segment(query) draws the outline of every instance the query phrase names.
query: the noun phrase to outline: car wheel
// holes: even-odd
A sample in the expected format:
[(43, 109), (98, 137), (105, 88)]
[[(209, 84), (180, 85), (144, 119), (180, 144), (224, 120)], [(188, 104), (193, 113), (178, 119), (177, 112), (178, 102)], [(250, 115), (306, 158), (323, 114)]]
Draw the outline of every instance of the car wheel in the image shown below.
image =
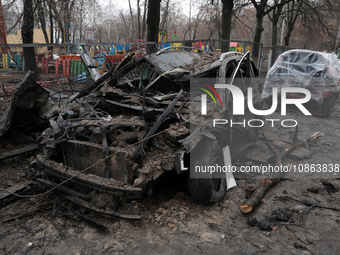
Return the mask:
[[(215, 174), (211, 174), (209, 173), (199, 173), (201, 178), (189, 178), (188, 185), (189, 191), (193, 199), (196, 203), (208, 205), (210, 204), (219, 202), (223, 200), (225, 194), (226, 182), (226, 178), (218, 178)], [(205, 140), (200, 142), (195, 149), (199, 149), (202, 153), (198, 156), (194, 158), (191, 158), (190, 164), (190, 172), (193, 171), (195, 166), (210, 166), (218, 164), (219, 165), (224, 166), (223, 155), (221, 148), (213, 141)]]

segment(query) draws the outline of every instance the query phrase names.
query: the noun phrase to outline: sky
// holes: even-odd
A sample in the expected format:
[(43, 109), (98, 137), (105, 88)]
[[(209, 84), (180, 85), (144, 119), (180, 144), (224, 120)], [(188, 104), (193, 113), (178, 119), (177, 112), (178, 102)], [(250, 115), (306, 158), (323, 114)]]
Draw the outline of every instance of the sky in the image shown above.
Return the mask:
[[(102, 7), (109, 5), (113, 6), (115, 9), (122, 10), (129, 10), (129, 5), (128, 0), (99, 0), (99, 4), (100, 3)], [(189, 6), (190, 0), (181, 0), (181, 5), (185, 14), (188, 14), (189, 12), (189, 8), (186, 6)], [(136, 9), (136, 5), (137, 1), (135, 0), (131, 0), (131, 4), (133, 9)]]

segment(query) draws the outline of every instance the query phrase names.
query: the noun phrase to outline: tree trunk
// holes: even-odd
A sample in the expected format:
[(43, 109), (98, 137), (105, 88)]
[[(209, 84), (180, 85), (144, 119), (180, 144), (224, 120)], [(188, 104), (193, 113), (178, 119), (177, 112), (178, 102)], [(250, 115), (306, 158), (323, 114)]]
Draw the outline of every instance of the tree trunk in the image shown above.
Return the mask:
[[(0, 1), (0, 32), (1, 30), (0, 39), (0, 44), (7, 44), (6, 35), (5, 24), (3, 12), (3, 8), (2, 5), (1, 0)], [(8, 53), (8, 49), (5, 47), (1, 48), (1, 54), (6, 54)]]
[(286, 36), (284, 38), (284, 44), (285, 46), (289, 46), (290, 39), (292, 31), (293, 31), (293, 27), (288, 27), (287, 30)]
[(53, 9), (52, 19), (53, 21), (53, 15), (54, 13), (54, 18), (57, 22), (60, 30), (61, 38), (62, 43), (66, 42), (64, 40), (64, 25), (62, 21), (58, 11), (55, 5), (54, 1), (50, 1), (50, 8), (52, 9), (51, 12), (51, 14)]
[(50, 44), (48, 34), (46, 30), (46, 23), (44, 15), (43, 2), (42, 0), (37, 0), (36, 3), (37, 6), (38, 4), (38, 13), (39, 21), (41, 25), (42, 30), (45, 40), (46, 44)]
[(161, 23), (160, 27), (160, 31), (164, 31), (165, 25), (167, 22), (169, 14), (169, 4), (170, 0), (167, 0), (165, 9), (163, 14)]
[(277, 43), (278, 27), (278, 23), (280, 15), (279, 10), (276, 9), (278, 8), (274, 8), (273, 10), (272, 27), (272, 49), (271, 62), (272, 64), (275, 62), (277, 53)]
[[(289, 46), (289, 43), (291, 35), (294, 29), (295, 23), (298, 17), (302, 14), (301, 10), (302, 6), (301, 3), (295, 0), (292, 1), (292, 2), (288, 4), (287, 17), (287, 30), (286, 35), (284, 38), (284, 44), (285, 46)], [(297, 8), (296, 6), (297, 3)]]
[(256, 63), (257, 61), (260, 56), (259, 57), (259, 52), (261, 40), (262, 33), (264, 30), (263, 26), (263, 22), (264, 16), (270, 11), (270, 7), (266, 10), (268, 0), (262, 0), (258, 2), (254, 0), (251, 0), (256, 10), (256, 24), (254, 40), (253, 51), (253, 58)]
[(54, 25), (53, 14), (52, 9), (50, 5), (50, 1), (48, 2), (49, 10), (49, 14), (50, 30), (50, 41), (52, 45), (54, 42)]
[(256, 15), (257, 17), (255, 33), (254, 39), (253, 52), (253, 57), (257, 59), (259, 57), (259, 53), (261, 38), (263, 30), (264, 30), (263, 25), (263, 19), (264, 17), (262, 13)]
[(274, 47), (278, 45), (277, 40), (278, 36), (278, 23), (282, 13), (283, 8), (286, 3), (286, 0), (280, 0), (280, 2), (275, 2), (275, 6), (273, 7), (272, 14), (272, 47)]
[[(83, 21), (84, 9), (85, 1), (82, 1), (80, 4), (80, 14), (79, 29), (80, 33), (79, 34), (79, 42), (82, 42), (83, 40), (83, 27), (84, 19)], [(110, 31), (108, 33), (108, 39), (110, 42), (109, 38), (110, 40)], [(109, 29), (110, 30), (111, 24), (110, 24), (108, 25)], [(109, 22), (111, 23), (111, 21)]]
[(298, 12), (295, 17), (292, 19), (288, 21), (287, 28), (286, 36), (284, 38), (284, 44), (285, 46), (289, 46), (290, 39), (292, 32), (293, 32), (296, 20), (299, 15)]
[(147, 14), (146, 16), (147, 10), (147, 0), (144, 0), (144, 6), (143, 15), (142, 30), (142, 34), (141, 39), (145, 40), (143, 39), (145, 39), (146, 23), (146, 18)]
[(147, 41), (149, 42), (153, 42), (157, 43), (158, 41), (158, 37), (160, 18), (160, 4), (161, 0), (149, 0), (148, 8), (147, 27)]
[[(124, 25), (126, 31), (129, 31), (127, 21), (126, 21), (124, 16), (122, 12), (120, 12), (120, 15), (123, 21)], [(128, 33), (128, 38), (123, 38), (126, 40), (128, 40), (129, 36), (130, 38), (131, 33)]]
[(130, 39), (138, 37), (139, 36), (135, 34), (136, 30), (135, 28), (135, 24), (133, 18), (133, 13), (131, 4), (131, 0), (128, 0), (129, 7), (130, 17), (130, 37), (131, 35)]
[[(22, 36), (23, 44), (29, 44), (33, 43), (34, 25), (34, 19), (33, 4), (32, 0), (24, 0), (23, 19), (22, 32)], [(24, 71), (26, 72), (30, 70), (34, 72), (33, 79), (38, 80), (39, 78), (37, 70), (34, 47), (24, 47), (23, 50), (25, 62), (25, 69)]]
[(233, 11), (233, 4), (234, 6), (233, 0), (222, 0), (223, 5), (222, 14), (222, 40), (224, 40), (228, 41), (227, 43), (223, 43), (222, 45), (222, 49), (225, 53), (226, 52), (230, 50), (230, 42), (229, 44), (231, 32), (231, 27)]
[(277, 18), (273, 18), (272, 27), (272, 47), (277, 46), (277, 42), (278, 26), (278, 20)]
[(137, 14), (138, 30), (137, 39), (141, 39), (141, 11), (140, 4), (140, 0), (137, 0)]

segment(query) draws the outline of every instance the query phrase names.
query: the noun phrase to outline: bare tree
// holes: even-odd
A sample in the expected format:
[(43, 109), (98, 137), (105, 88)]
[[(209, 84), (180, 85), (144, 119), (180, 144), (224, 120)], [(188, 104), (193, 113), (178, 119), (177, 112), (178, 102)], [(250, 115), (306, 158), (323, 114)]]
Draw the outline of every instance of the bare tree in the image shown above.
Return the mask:
[(269, 5), (269, 0), (262, 0), (258, 1), (254, 0), (251, 0), (251, 1), (253, 5), (256, 10), (256, 25), (254, 38), (253, 43), (254, 41), (253, 52), (253, 57), (258, 59), (259, 55), (259, 48), (261, 41), (262, 32), (264, 31), (263, 24), (263, 20), (265, 16), (269, 13), (275, 8), (280, 8), (284, 5), (288, 3), (293, 0), (291, 0), (270, 2), (273, 5)]
[(145, 39), (146, 24), (147, 10), (147, 2), (148, 4), (147, 0), (144, 0), (144, 9), (143, 13), (142, 26), (142, 31), (141, 38), (144, 39)]
[[(5, 23), (3, 13), (3, 9), (2, 5), (1, 0), (0, 1), (0, 43), (2, 44), (6, 44), (7, 42), (6, 38), (6, 34)], [(1, 49), (2, 53), (7, 53), (6, 50)]]
[(149, 0), (148, 5), (147, 27), (147, 32), (148, 30), (147, 37), (147, 41), (152, 42), (158, 42), (158, 34), (160, 19), (160, 4), (161, 0)]
[(54, 28), (53, 12), (53, 11), (51, 7), (51, 3), (49, 3), (53, 0), (47, 0), (47, 4), (49, 13), (49, 17), (50, 31), (50, 42), (53, 43), (54, 43), (54, 32), (53, 34)]
[[(33, 43), (34, 27), (34, 17), (33, 0), (24, 0), (23, 16), (22, 35), (22, 39), (24, 44), (29, 44)], [(24, 47), (23, 50), (25, 61), (25, 70), (26, 72), (30, 70), (34, 72), (33, 78), (37, 80), (39, 79), (35, 57), (35, 52), (33, 47)]]
[[(184, 33), (184, 40), (185, 40), (187, 35), (189, 35), (189, 40), (191, 40), (193, 36), (192, 30), (194, 25), (193, 20), (193, 10), (198, 4), (199, 6), (200, 2), (199, 0), (190, 0), (189, 3), (189, 10), (188, 17), (187, 28)], [(196, 19), (197, 21), (197, 16)]]
[[(282, 15), (283, 8), (287, 0), (274, 0), (274, 7), (272, 10), (271, 16), (269, 13), (269, 16), (272, 22), (272, 47), (277, 46), (278, 30), (278, 24), (279, 20)], [(278, 4), (281, 3), (280, 5)]]
[(263, 18), (269, 13), (268, 9), (266, 12), (267, 4), (268, 0), (260, 0), (260, 2), (258, 4), (256, 0), (251, 0), (256, 10), (256, 24), (254, 40), (253, 55), (256, 59), (258, 57), (259, 53), (259, 45), (261, 41), (261, 37), (263, 30), (264, 32), (263, 23)]
[(141, 31), (142, 27), (141, 20), (141, 15), (140, 0), (137, 0), (137, 20), (138, 30), (138, 34), (137, 38), (140, 39), (141, 39), (141, 35), (142, 33)]
[[(205, 10), (206, 5), (203, 4), (199, 9), (195, 18), (193, 21), (193, 35), (192, 39), (195, 40), (197, 39), (197, 36), (198, 28), (200, 28), (200, 31), (203, 27), (203, 23), (204, 24), (207, 22), (208, 18), (208, 14)], [(206, 35), (204, 38), (199, 38), (202, 39), (207, 39)]]
[[(233, 13), (234, 1), (232, 0), (222, 0), (223, 5), (222, 12), (222, 39), (228, 41), (230, 40), (231, 30), (232, 19)], [(229, 51), (230, 49), (230, 43), (223, 43), (222, 50), (225, 51)]]
[(35, 0), (35, 4), (37, 7), (38, 15), (38, 19), (40, 23), (41, 27), (45, 40), (45, 41), (48, 45), (50, 43), (48, 35), (46, 28), (45, 14), (44, 12), (45, 8), (44, 4), (44, 0)]
[(285, 17), (287, 24), (287, 30), (286, 34), (284, 38), (284, 44), (285, 46), (289, 46), (289, 44), (290, 38), (295, 26), (297, 20), (299, 16), (303, 14), (302, 9), (302, 5), (301, 1), (297, 0), (294, 0), (292, 1), (285, 6), (287, 6), (286, 17)]
[(165, 30), (165, 26), (168, 19), (169, 13), (169, 8), (170, 0), (166, 0), (165, 3), (165, 5), (163, 9), (163, 13), (160, 24), (160, 31), (164, 31)]
[(134, 34), (135, 30), (135, 23), (133, 22), (134, 18), (134, 17), (131, 4), (131, 0), (128, 0), (129, 5), (130, 17), (129, 29), (131, 34)]
[(222, 39), (222, 11), (219, 1), (215, 1), (211, 2), (212, 6), (210, 7), (205, 7), (207, 14), (208, 12), (209, 18), (209, 22), (207, 23), (208, 27), (209, 35), (209, 39), (213, 37), (213, 35), (217, 33), (218, 37), (218, 39)]
[(282, 13), (283, 8), (287, 0), (274, 0), (274, 6), (272, 10), (271, 16), (269, 13), (269, 18), (271, 19), (272, 23), (272, 36), (271, 40), (272, 48), (272, 52), (271, 57), (272, 55), (271, 63), (275, 63), (274, 62), (276, 58), (276, 54), (277, 48), (276, 49), (277, 44), (278, 32), (278, 23)]
[[(227, 41), (222, 43), (222, 50), (225, 51), (229, 51), (230, 49), (230, 45), (229, 41), (230, 41), (231, 30), (232, 18), (233, 14), (234, 0), (222, 0), (222, 30), (221, 36), (222, 40)], [(214, 4), (214, 0), (211, 0), (211, 4)]]

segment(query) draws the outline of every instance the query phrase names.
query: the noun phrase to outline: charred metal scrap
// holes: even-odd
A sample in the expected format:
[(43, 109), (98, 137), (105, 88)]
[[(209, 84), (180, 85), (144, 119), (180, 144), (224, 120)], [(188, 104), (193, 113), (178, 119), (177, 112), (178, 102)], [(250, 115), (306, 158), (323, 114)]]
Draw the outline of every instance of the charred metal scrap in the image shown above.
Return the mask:
[(54, 111), (58, 109), (60, 106), (66, 104), (71, 99), (73, 99), (59, 93), (55, 93), (44, 88), (37, 84), (32, 78), (33, 72), (29, 71), (26, 75), (22, 82), (18, 84), (16, 89), (12, 96), (10, 107), (5, 112), (0, 119), (0, 136), (4, 135), (11, 127), (25, 131), (35, 130), (46, 127), (46, 123), (48, 123), (48, 119), (52, 116)]
[[(228, 145), (233, 156), (257, 139), (257, 134), (244, 129), (220, 129), (225, 135), (223, 141), (216, 141), (214, 132), (204, 127), (204, 122), (191, 123), (190, 118), (190, 107), (200, 108), (199, 102), (190, 103), (189, 96), (190, 78), (213, 78), (220, 84), (231, 77), (246, 78), (255, 78), (259, 73), (248, 55), (233, 53), (217, 55), (211, 53), (169, 49), (137, 59), (132, 58), (100, 78), (86, 91), (75, 96), (76, 100), (71, 101), (60, 108), (57, 115), (49, 118), (49, 126), (38, 139), (41, 151), (35, 159), (39, 168), (44, 171), (46, 180), (41, 182), (50, 187), (62, 184), (65, 188), (63, 193), (65, 198), (90, 210), (106, 215), (131, 219), (139, 219), (140, 215), (135, 215), (120, 213), (116, 210), (117, 204), (113, 198), (124, 200), (141, 199), (150, 185), (166, 172), (175, 171), (180, 174), (190, 169), (188, 154), (195, 148), (205, 144), (212, 154)], [(226, 183), (225, 178), (220, 180), (201, 180), (190, 178), (189, 189), (195, 201), (206, 204), (219, 201), (223, 198)], [(96, 201), (101, 197), (112, 197), (105, 209), (96, 207)], [(232, 103), (228, 101), (220, 114), (222, 118), (230, 117), (229, 107)], [(249, 85), (257, 88), (255, 82), (238, 84), (245, 91)], [(87, 201), (77, 194), (85, 192), (90, 197)], [(196, 132), (190, 132), (190, 124), (197, 127)], [(228, 94), (222, 95), (223, 100), (228, 100)], [(205, 193), (202, 197), (202, 189)]]

